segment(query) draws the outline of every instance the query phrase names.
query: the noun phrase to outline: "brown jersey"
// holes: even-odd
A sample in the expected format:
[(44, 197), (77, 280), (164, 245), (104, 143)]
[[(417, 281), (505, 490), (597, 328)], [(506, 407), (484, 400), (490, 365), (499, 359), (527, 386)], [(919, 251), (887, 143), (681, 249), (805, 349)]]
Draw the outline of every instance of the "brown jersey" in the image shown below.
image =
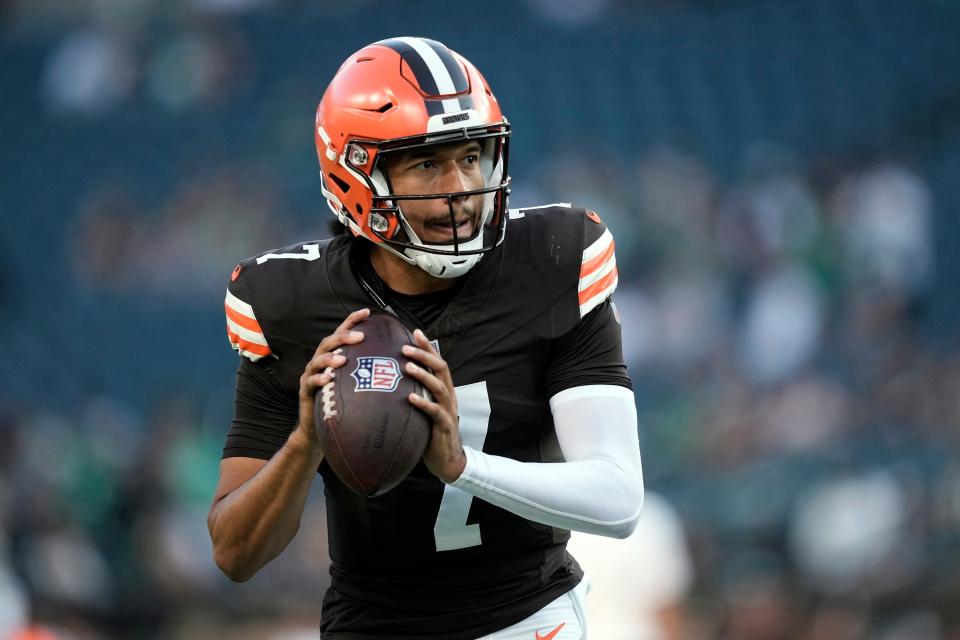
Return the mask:
[[(408, 304), (384, 287), (366, 261), (367, 241), (346, 236), (284, 248), (243, 262), (234, 273), (227, 296), (228, 334), (242, 356), (237, 382), (235, 415), (223, 454), (269, 459), (283, 444), (297, 421), (299, 377), (319, 342), (334, 330), (348, 313), (363, 307), (388, 307), (411, 329), (419, 327), (434, 341), (450, 368), (457, 393), (463, 443), (489, 454), (532, 462), (557, 460), (549, 398), (563, 389), (590, 384), (631, 385), (621, 352), (619, 323), (609, 298), (618, 281), (612, 236), (595, 213), (563, 205), (511, 211), (505, 242), (489, 253), (450, 292), (427, 305)], [(417, 638), (472, 639), (518, 622), (575, 586), (582, 574), (564, 549), (569, 533), (525, 519), (440, 482), (421, 463), (396, 489), (371, 500), (349, 491), (325, 465), (321, 465), (327, 507), (332, 585), (324, 600), (321, 626), (322, 638)]]

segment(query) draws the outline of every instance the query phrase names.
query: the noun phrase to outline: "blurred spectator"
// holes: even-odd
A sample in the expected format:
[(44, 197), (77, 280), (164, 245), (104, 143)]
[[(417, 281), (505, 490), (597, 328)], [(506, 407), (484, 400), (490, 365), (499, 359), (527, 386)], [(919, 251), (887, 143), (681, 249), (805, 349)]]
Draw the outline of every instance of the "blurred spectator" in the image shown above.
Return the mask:
[(805, 270), (785, 266), (762, 277), (751, 294), (740, 335), (740, 355), (745, 369), (758, 384), (775, 382), (798, 372), (817, 352), (823, 320), (823, 313), (816, 285)]
[(824, 376), (798, 376), (790, 382), (773, 390), (758, 403), (757, 409), (761, 425), (757, 437), (762, 450), (772, 453), (790, 453), (815, 451), (842, 437), (850, 417), (851, 401), (849, 392), (841, 384)]
[(934, 612), (925, 610), (918, 610), (909, 612), (899, 617), (886, 629), (878, 637), (882, 640), (939, 640), (943, 637), (942, 624), (939, 618)]
[(90, 193), (77, 221), (75, 233), (71, 234), (75, 273), (86, 286), (116, 289), (135, 289), (139, 283), (139, 271), (136, 266), (139, 249), (146, 240), (138, 221), (140, 213), (132, 195), (121, 189), (112, 188)]
[(65, 117), (77, 115), (100, 116), (117, 107), (128, 97), (133, 88), (136, 76), (136, 64), (132, 53), (121, 40), (108, 32), (92, 29), (76, 31), (65, 39), (53, 53), (47, 63), (42, 83), (46, 105), (51, 114)]
[(93, 287), (114, 291), (189, 299), (200, 293), (209, 294), (223, 287), (232, 264), (240, 257), (255, 255), (262, 247), (283, 244), (288, 232), (284, 216), (277, 211), (277, 196), (269, 183), (264, 181), (244, 182), (239, 174), (225, 173), (201, 177), (184, 185), (160, 211), (150, 214), (139, 210), (129, 194), (119, 191), (91, 192), (74, 238), (75, 266), (78, 277)]
[(93, 611), (103, 610), (108, 607), (114, 595), (110, 572), (107, 562), (87, 533), (76, 527), (65, 527), (60, 529), (40, 532), (26, 541), (23, 558), (28, 580), (34, 592), (41, 597), (71, 607), (86, 608)]
[(177, 34), (166, 41), (154, 52), (146, 65), (146, 82), (150, 95), (162, 106), (171, 111), (181, 111), (188, 108), (207, 107), (229, 96), (234, 84), (252, 75), (243, 38), (235, 34), (190, 31)]
[(724, 592), (724, 605), (725, 613), (720, 629), (715, 637), (732, 640), (746, 639), (757, 640), (773, 640), (792, 637), (802, 621), (801, 605), (791, 587), (787, 578), (778, 567), (760, 566), (744, 569), (743, 573), (728, 578)]
[(909, 511), (907, 497), (890, 472), (878, 471), (869, 475), (825, 482), (813, 488), (800, 504), (791, 527), (792, 545), (799, 569), (814, 589), (830, 595), (853, 594), (866, 597), (903, 587), (917, 576), (919, 557), (906, 528)]
[(573, 532), (568, 549), (583, 569), (591, 585), (587, 600), (589, 636), (608, 640), (679, 640), (689, 637), (685, 634), (683, 603), (692, 581), (692, 568), (682, 525), (673, 507), (662, 497), (649, 491), (645, 493), (643, 510), (635, 531), (628, 539), (618, 540)]
[[(693, 154), (668, 146), (659, 146), (641, 157), (635, 169), (636, 192), (631, 192), (631, 203), (639, 215), (632, 217), (631, 224), (624, 230), (629, 234), (630, 246), (650, 255), (645, 257), (645, 262), (666, 270), (683, 267), (709, 269), (713, 263), (712, 239), (716, 200), (719, 196), (716, 177), (706, 165)], [(622, 234), (618, 233), (618, 243)]]
[(0, 555), (0, 637), (9, 638), (14, 636), (16, 630), (21, 629), (26, 625), (29, 619), (29, 595), (21, 581), (9, 568)]
[(852, 286), (889, 291), (901, 291), (908, 299), (921, 293), (928, 283), (933, 263), (931, 229), (931, 195), (921, 178), (904, 167), (891, 163), (882, 164), (843, 180), (829, 197), (832, 213), (840, 224), (846, 249), (847, 267)]

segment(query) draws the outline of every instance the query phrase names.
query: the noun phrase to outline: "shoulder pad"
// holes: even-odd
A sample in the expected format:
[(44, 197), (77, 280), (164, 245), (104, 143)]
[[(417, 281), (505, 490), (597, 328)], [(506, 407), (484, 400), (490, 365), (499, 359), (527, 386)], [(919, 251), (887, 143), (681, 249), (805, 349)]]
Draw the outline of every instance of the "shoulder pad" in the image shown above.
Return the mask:
[[(224, 303), (226, 316), (228, 338), (233, 348), (253, 362), (272, 354), (252, 306), (233, 293), (230, 286), (228, 286)], [(238, 265), (234, 271), (235, 275), (242, 266)]]
[(584, 210), (584, 231), (578, 287), (578, 300), (581, 318), (613, 294), (618, 282), (618, 272), (616, 264), (614, 239), (610, 231), (602, 221), (597, 213), (591, 210)]
[(611, 295), (617, 286), (617, 272), (613, 236), (596, 212), (564, 203), (548, 205), (511, 210), (507, 238), (512, 242), (511, 250), (520, 254), (519, 260), (524, 264), (538, 290), (530, 294), (535, 297), (548, 293), (541, 288), (549, 289), (557, 327), (568, 330)]
[(321, 259), (331, 240), (298, 243), (244, 260), (234, 268), (227, 290), (225, 300), (228, 339), (235, 350), (253, 362), (267, 356), (277, 357), (276, 348), (272, 348), (268, 338), (270, 331), (264, 331), (264, 326), (269, 326), (276, 317), (289, 313), (299, 298), (298, 290), (320, 279)]

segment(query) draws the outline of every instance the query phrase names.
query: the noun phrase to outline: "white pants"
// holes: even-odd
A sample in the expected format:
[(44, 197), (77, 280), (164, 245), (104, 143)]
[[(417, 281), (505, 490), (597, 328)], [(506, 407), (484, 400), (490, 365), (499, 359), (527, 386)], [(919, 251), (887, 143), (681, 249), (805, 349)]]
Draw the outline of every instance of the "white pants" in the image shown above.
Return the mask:
[(587, 640), (587, 626), (585, 600), (586, 595), (589, 590), (589, 581), (585, 576), (574, 589), (553, 601), (540, 610), (518, 623), (478, 639), (479, 640)]

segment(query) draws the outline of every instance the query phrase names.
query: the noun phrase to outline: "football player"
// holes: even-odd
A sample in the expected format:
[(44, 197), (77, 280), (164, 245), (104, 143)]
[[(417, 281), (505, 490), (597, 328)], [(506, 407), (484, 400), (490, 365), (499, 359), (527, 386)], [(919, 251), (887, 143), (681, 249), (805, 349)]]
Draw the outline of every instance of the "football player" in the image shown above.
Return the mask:
[[(644, 497), (635, 405), (621, 350), (620, 324), (610, 297), (618, 283), (613, 238), (597, 213), (565, 204), (508, 210), (510, 127), (486, 81), (470, 62), (433, 39), (398, 37), (368, 45), (345, 60), (320, 101), (314, 129), (324, 195), (343, 232), (328, 240), (301, 243), (242, 261), (232, 273), (225, 302), (229, 339), (240, 355), (234, 417), (226, 442), (209, 523), (216, 562), (232, 580), (246, 581), (281, 552), (297, 532), (308, 491), (318, 470), (325, 482), (332, 583), (323, 601), (320, 636), (327, 640), (407, 638), (561, 640), (586, 637), (583, 572), (565, 551), (570, 529), (617, 538), (631, 534)], [(416, 363), (405, 372), (424, 383), (433, 398), (408, 400), (432, 419), (432, 438), (422, 463), (396, 489), (370, 500), (352, 492), (323, 463), (313, 419), (314, 397), (345, 361), (336, 349), (364, 339), (353, 327), (374, 309), (390, 311), (414, 331), (416, 346), (404, 350)]]

